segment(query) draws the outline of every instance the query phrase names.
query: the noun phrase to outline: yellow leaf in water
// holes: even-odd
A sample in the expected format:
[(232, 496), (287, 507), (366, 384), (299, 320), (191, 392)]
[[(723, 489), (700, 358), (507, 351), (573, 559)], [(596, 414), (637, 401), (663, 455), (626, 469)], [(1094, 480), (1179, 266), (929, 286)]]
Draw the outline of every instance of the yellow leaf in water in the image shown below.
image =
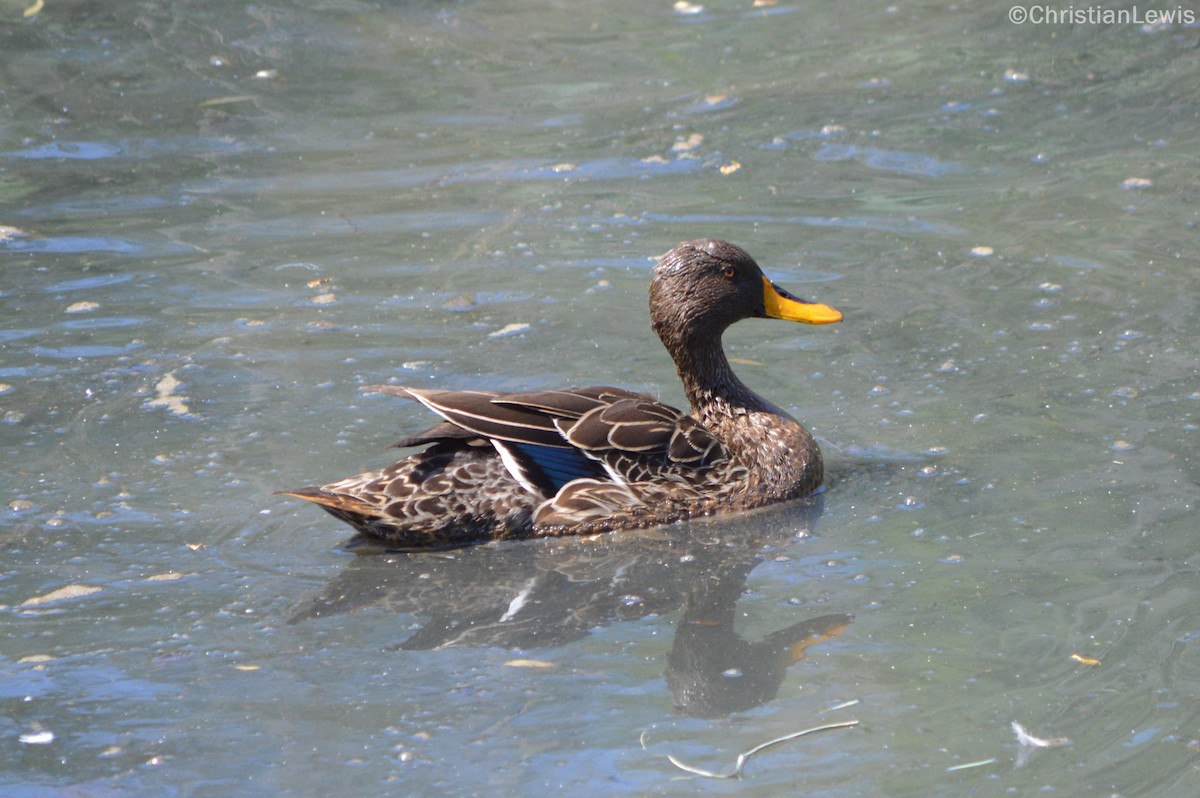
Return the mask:
[(1071, 659), (1081, 664), (1091, 666), (1098, 666), (1103, 663), (1098, 659), (1087, 657), (1073, 652), (1070, 656)]
[(35, 2), (23, 11), (23, 17), (26, 18), (32, 17), (40, 12), (44, 6), (44, 0), (35, 0)]

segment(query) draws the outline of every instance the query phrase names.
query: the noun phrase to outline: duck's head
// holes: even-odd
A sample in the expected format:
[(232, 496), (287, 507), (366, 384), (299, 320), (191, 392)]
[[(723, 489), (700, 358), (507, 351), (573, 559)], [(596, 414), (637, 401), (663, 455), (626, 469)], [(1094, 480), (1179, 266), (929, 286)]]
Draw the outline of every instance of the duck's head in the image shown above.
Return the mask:
[(654, 269), (654, 278), (650, 288), (650, 314), (654, 329), (664, 341), (719, 337), (730, 324), (746, 318), (774, 318), (813, 324), (840, 322), (843, 314), (828, 306), (799, 299), (772, 283), (749, 254), (739, 247), (721, 240), (697, 240), (680, 244), (661, 257)]

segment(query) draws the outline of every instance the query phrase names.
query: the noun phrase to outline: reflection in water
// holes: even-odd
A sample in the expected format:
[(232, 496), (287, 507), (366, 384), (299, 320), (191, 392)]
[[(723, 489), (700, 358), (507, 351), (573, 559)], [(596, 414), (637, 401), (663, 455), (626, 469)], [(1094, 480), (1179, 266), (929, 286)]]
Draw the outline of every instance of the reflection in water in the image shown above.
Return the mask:
[(716, 524), (678, 524), (638, 533), (618, 533), (589, 538), (493, 544), (451, 552), (358, 557), (305, 609), (289, 620), (292, 624), (372, 607), (422, 618), (412, 635), (394, 647), (398, 650), (425, 650), (459, 646), (487, 646), (522, 649), (559, 647), (614, 623), (683, 610), (667, 660), (666, 680), (681, 713), (706, 718), (749, 710), (773, 699), (791, 663), (803, 658), (806, 647), (838, 635), (853, 621), (850, 615), (830, 614), (793, 623), (754, 643), (743, 639), (734, 628), (738, 598), (745, 592), (748, 575), (770, 552), (811, 529), (822, 512), (822, 494), (784, 506), (784, 512), (762, 511)]

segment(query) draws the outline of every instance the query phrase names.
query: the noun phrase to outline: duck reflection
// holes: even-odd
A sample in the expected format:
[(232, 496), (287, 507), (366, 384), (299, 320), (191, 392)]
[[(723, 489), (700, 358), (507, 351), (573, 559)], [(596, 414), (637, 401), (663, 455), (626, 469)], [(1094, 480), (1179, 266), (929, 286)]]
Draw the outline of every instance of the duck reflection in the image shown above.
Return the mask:
[(444, 552), (357, 557), (311, 604), (288, 621), (297, 623), (371, 607), (419, 617), (414, 633), (394, 647), (402, 651), (468, 646), (532, 649), (562, 646), (610, 624), (683, 610), (666, 663), (666, 680), (680, 713), (701, 717), (721, 716), (759, 706), (774, 698), (791, 664), (803, 658), (807, 648), (840, 634), (853, 621), (850, 615), (832, 614), (799, 620), (752, 643), (734, 629), (738, 603), (752, 569), (810, 530), (821, 512), (822, 496), (718, 522), (701, 521), (629, 533), (611, 533), (592, 538), (571, 538), (492, 544)]

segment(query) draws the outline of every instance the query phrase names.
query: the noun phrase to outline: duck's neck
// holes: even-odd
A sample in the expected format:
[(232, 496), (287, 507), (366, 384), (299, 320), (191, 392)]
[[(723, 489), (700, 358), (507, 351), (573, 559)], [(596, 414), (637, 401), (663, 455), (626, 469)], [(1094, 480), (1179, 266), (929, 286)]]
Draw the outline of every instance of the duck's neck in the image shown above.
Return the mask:
[(694, 335), (690, 340), (664, 341), (676, 364), (693, 416), (710, 428), (722, 426), (732, 419), (754, 413), (768, 413), (790, 419), (790, 416), (755, 393), (742, 382), (733, 371), (721, 344), (720, 333)]
[(807, 430), (790, 415), (753, 392), (734, 374), (722, 347), (720, 332), (694, 335), (690, 338), (660, 330), (660, 336), (675, 362), (691, 408), (691, 415), (722, 442), (734, 462), (746, 468), (745, 492), (759, 503), (803, 495), (820, 486), (823, 470), (819, 448)]

